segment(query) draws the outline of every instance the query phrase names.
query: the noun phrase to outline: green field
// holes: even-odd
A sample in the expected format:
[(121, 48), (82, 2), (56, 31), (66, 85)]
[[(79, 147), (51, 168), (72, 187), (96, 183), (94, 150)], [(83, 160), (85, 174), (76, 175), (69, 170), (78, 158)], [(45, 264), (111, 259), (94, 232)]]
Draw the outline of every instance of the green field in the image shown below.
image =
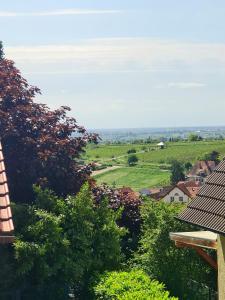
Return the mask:
[[(122, 167), (118, 169), (109, 171), (105, 173), (94, 176), (98, 183), (106, 183), (110, 185), (119, 187), (124, 186), (129, 186), (136, 190), (140, 190), (142, 188), (147, 188), (169, 184), (170, 173), (169, 168), (171, 161), (175, 159), (184, 162), (190, 161), (189, 162), (193, 163), (205, 154), (214, 150), (218, 151), (221, 155), (221, 157), (225, 156), (225, 141), (203, 141), (199, 142), (187, 142), (167, 143), (165, 149), (159, 149), (153, 144), (132, 144), (110, 145), (88, 145), (84, 158), (86, 162), (92, 162), (94, 161), (106, 166), (117, 165)], [(133, 167), (127, 167), (128, 150), (134, 148), (137, 152), (136, 154), (139, 160), (137, 165)]]
[(167, 185), (169, 182), (170, 173), (166, 170), (161, 170), (158, 168), (154, 169), (146, 167), (141, 168), (139, 167), (122, 167), (122, 168), (111, 171), (95, 176), (98, 183), (106, 183), (111, 186), (121, 187), (126, 186), (132, 187), (133, 189), (137, 191), (143, 188), (149, 188), (151, 187)]
[[(141, 144), (135, 145), (131, 144), (113, 145), (92, 145), (87, 148), (87, 152), (84, 158), (88, 161), (96, 161), (102, 163), (118, 163), (125, 163), (127, 159), (127, 149), (135, 148), (137, 152), (142, 151), (142, 153), (138, 153), (137, 155), (140, 161), (145, 164), (148, 163), (161, 164), (170, 163), (174, 158), (183, 162), (189, 161), (194, 162), (201, 156), (205, 153), (215, 150), (221, 153), (222, 156), (225, 156), (225, 141), (203, 141), (201, 142), (190, 142), (168, 143), (166, 149), (160, 150), (155, 145), (151, 144)], [(144, 153), (143, 147), (147, 148)], [(117, 162), (112, 161), (114, 157)]]

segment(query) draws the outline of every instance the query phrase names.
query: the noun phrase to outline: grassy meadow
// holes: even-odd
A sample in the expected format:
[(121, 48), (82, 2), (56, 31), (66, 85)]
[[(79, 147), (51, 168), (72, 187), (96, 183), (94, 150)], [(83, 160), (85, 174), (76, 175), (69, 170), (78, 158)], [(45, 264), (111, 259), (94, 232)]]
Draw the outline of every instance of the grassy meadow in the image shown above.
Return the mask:
[[(218, 151), (222, 157), (225, 156), (225, 141), (217, 141), (183, 142), (176, 142), (166, 143), (166, 149), (159, 149), (153, 144), (131, 144), (109, 145), (105, 144), (95, 145), (89, 145), (84, 158), (86, 162), (93, 162), (93, 161), (106, 166), (112, 166), (116, 165), (121, 167), (117, 169), (108, 171), (107, 172), (94, 176), (98, 183), (106, 183), (112, 186), (120, 187), (123, 186), (129, 186), (136, 190), (140, 190), (142, 188), (147, 188), (165, 185), (169, 183), (170, 172), (169, 170), (170, 162), (175, 159), (184, 162), (189, 162), (193, 163), (205, 154), (214, 150)], [(130, 167), (127, 164), (127, 160), (128, 156), (127, 151), (130, 149), (136, 149), (136, 154), (139, 160), (136, 166)]]
[(141, 167), (136, 166), (132, 167), (122, 167), (118, 169), (106, 172), (102, 174), (94, 176), (98, 183), (106, 183), (111, 186), (119, 187), (128, 186), (132, 188), (137, 191), (143, 188), (150, 187), (166, 185), (169, 183), (170, 172), (167, 170), (160, 170), (159, 168)]

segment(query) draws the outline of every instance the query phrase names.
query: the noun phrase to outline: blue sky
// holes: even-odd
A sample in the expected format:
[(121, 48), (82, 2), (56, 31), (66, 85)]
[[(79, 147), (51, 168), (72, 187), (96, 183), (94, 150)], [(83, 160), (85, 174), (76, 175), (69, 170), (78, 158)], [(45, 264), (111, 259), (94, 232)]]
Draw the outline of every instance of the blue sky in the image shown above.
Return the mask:
[(0, 0), (0, 38), (4, 43), (7, 57), (14, 60), (24, 76), (31, 83), (41, 88), (42, 94), (37, 100), (46, 103), (53, 108), (63, 105), (69, 105), (72, 109), (72, 115), (76, 117), (79, 123), (89, 128), (111, 128), (225, 125), (224, 111), (225, 107), (225, 37), (224, 33), (225, 23), (225, 2), (221, 0), (212, 1), (206, 0), (156, 0), (107, 0), (102, 1), (72, 0), (57, 1), (49, 0), (10, 0), (6, 1)]

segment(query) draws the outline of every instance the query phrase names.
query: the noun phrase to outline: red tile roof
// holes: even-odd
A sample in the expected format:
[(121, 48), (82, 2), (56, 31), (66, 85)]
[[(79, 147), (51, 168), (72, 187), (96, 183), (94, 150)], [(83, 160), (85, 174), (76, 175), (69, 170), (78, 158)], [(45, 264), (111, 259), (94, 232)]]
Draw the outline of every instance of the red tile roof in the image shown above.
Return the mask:
[(14, 228), (12, 219), (12, 215), (10, 205), (9, 193), (6, 174), (2, 146), (0, 142), (0, 243), (8, 243), (13, 241), (13, 235), (12, 235)]
[(162, 199), (167, 195), (174, 189), (177, 188), (179, 189), (190, 198), (191, 198), (191, 194), (183, 182), (179, 182), (181, 183), (175, 184), (177, 185), (167, 186), (160, 190), (160, 192), (156, 193), (150, 195), (153, 199), (158, 200)]
[(217, 233), (225, 234), (225, 158), (214, 170), (212, 174), (207, 178), (205, 184), (203, 185), (198, 193), (196, 198), (189, 203), (187, 207), (177, 218), (181, 220), (189, 223), (194, 224)]
[(215, 168), (216, 167), (216, 163), (213, 161), (197, 161), (195, 165), (193, 167), (188, 175), (189, 177), (194, 176), (206, 176), (210, 175)]
[(195, 198), (200, 189), (201, 185), (199, 182), (193, 181), (183, 181), (178, 183), (178, 186), (182, 188), (183, 186), (183, 189), (188, 191), (189, 195), (189, 198), (193, 199), (194, 198)]

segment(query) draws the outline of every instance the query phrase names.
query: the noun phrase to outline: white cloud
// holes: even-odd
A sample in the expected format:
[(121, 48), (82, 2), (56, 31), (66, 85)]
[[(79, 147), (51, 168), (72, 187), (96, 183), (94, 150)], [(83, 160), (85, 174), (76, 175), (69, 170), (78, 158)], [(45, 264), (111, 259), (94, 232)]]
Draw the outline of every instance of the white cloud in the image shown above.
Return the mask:
[[(6, 50), (7, 57), (11, 58), (16, 61), (17, 65), (22, 68), (24, 72), (31, 73), (63, 74), (70, 73), (87, 73), (110, 72), (157, 72), (178, 71), (182, 72), (186, 70), (191, 71), (196, 70), (205, 71), (220, 70), (225, 71), (225, 44), (193, 43), (185, 43), (173, 41), (159, 40), (155, 40), (147, 38), (105, 38), (101, 39), (93, 39), (81, 40), (73, 44), (67, 45), (53, 45), (33, 46), (7, 47)], [(194, 87), (192, 82), (182, 83), (176, 83), (177, 87), (184, 88)]]
[(75, 15), (82, 15), (101, 14), (114, 14), (122, 12), (119, 10), (94, 10), (88, 9), (90, 10), (84, 9), (75, 9), (71, 8), (73, 9), (65, 9), (49, 11), (33, 12), (22, 12), (4, 11), (0, 11), (0, 17), (37, 17), (52, 16), (56, 16)]
[(169, 84), (168, 82), (168, 87), (170, 88), (187, 89), (198, 88), (202, 88), (206, 86), (206, 84), (198, 82), (170, 82)]

